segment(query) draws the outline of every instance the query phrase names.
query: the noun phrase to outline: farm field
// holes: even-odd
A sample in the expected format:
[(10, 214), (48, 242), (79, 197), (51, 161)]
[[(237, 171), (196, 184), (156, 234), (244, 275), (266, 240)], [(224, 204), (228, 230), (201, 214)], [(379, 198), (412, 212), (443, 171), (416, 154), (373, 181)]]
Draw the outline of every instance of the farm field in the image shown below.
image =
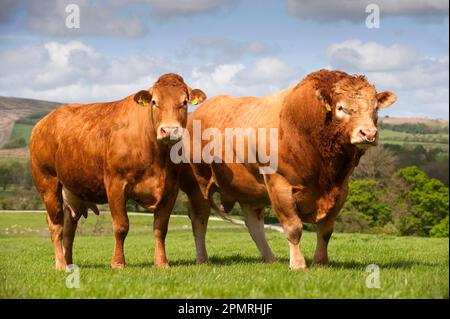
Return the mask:
[[(110, 216), (106, 213), (98, 216), (90, 214), (87, 220), (81, 219), (74, 249), (74, 261), (80, 268), (80, 289), (69, 289), (65, 286), (67, 273), (53, 270), (53, 249), (47, 232), (44, 213), (17, 213), (0, 213), (0, 298), (448, 298), (449, 284), (449, 238), (444, 239), (354, 234), (334, 234), (330, 243), (329, 252), (331, 263), (329, 268), (314, 267), (304, 272), (295, 272), (288, 270), (288, 246), (283, 234), (273, 231), (267, 231), (268, 241), (278, 259), (276, 263), (268, 265), (260, 263), (258, 251), (245, 228), (220, 221), (210, 221), (207, 239), (210, 261), (209, 265), (195, 265), (195, 249), (189, 219), (185, 217), (171, 216), (167, 241), (167, 250), (171, 269), (155, 269), (152, 265), (153, 252), (152, 217), (148, 215), (130, 215), (130, 231), (126, 241), (127, 268), (123, 270), (112, 270), (109, 266), (113, 245)], [(365, 284), (367, 275), (366, 268), (370, 263), (380, 266), (380, 288), (368, 289)], [(315, 249), (315, 233), (304, 232), (302, 248), (309, 265)]]
[(10, 140), (11, 139), (15, 139), (24, 138), (26, 142), (27, 145), (29, 145), (29, 141), (31, 133), (32, 127), (34, 126), (29, 124), (15, 123), (12, 131)]
[(449, 138), (448, 134), (413, 134), (404, 132), (400, 132), (387, 129), (380, 129), (380, 142), (383, 144), (412, 145), (411, 146), (421, 145), (427, 149), (434, 148), (440, 148), (448, 153), (449, 149), (449, 143), (448, 145)]

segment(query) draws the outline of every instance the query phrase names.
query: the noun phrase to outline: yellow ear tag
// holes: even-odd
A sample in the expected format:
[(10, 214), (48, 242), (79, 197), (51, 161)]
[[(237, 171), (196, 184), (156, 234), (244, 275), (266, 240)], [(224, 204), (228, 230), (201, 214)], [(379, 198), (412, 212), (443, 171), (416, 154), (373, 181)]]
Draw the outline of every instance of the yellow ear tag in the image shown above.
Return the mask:
[(196, 98), (190, 103), (193, 105), (197, 105), (199, 102), (198, 98)]
[(332, 111), (331, 107), (329, 103), (327, 103), (326, 102), (325, 107), (327, 111), (327, 112), (331, 112)]
[(150, 104), (145, 100), (141, 98), (140, 98), (138, 102), (141, 106), (146, 107)]

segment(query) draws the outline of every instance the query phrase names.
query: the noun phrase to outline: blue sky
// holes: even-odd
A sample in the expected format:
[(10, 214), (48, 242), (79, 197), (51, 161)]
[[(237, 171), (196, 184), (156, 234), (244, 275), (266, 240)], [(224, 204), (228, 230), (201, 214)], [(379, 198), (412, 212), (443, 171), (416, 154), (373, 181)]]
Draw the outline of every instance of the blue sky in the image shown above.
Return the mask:
[[(382, 113), (394, 116), (420, 116), (449, 119), (448, 0), (399, 0), (395, 1), (309, 0), (227, 0), (106, 0), (98, 1), (76, 0), (19, 1), (3, 0), (0, 7), (0, 95), (25, 97), (66, 102), (93, 102), (119, 99), (143, 88), (148, 88), (162, 73), (173, 72), (181, 74), (190, 86), (201, 88), (210, 96), (221, 94), (244, 95), (267, 95), (299, 82), (308, 73), (322, 68), (339, 69), (350, 73), (365, 74), (378, 90), (391, 90), (398, 94), (398, 102)], [(80, 29), (65, 28), (66, 6), (71, 3), (77, 4), (80, 9)], [(366, 6), (374, 2), (380, 9), (380, 29), (366, 28)]]

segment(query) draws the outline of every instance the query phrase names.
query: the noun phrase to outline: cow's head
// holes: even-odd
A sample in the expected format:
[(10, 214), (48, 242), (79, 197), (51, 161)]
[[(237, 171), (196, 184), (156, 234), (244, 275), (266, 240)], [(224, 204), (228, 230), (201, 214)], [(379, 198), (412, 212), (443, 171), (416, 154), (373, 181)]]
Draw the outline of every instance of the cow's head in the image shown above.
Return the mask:
[(192, 89), (185, 84), (183, 78), (177, 74), (170, 73), (161, 76), (148, 91), (143, 90), (134, 95), (135, 102), (144, 107), (149, 107), (151, 111), (151, 117), (156, 133), (157, 140), (162, 143), (171, 145), (182, 139), (183, 130), (186, 126), (188, 113), (188, 104), (196, 105), (202, 102), (206, 99), (206, 94), (198, 89)]
[(321, 89), (316, 90), (316, 94), (325, 109), (328, 113), (330, 121), (335, 121), (335, 124), (343, 135), (344, 141), (363, 149), (377, 145), (379, 136), (377, 127), (378, 115), (378, 110), (388, 107), (394, 103), (397, 98), (395, 94), (391, 92), (384, 92), (378, 93), (373, 85), (370, 84), (364, 76), (347, 76), (336, 82), (332, 87), (331, 92), (328, 93)]

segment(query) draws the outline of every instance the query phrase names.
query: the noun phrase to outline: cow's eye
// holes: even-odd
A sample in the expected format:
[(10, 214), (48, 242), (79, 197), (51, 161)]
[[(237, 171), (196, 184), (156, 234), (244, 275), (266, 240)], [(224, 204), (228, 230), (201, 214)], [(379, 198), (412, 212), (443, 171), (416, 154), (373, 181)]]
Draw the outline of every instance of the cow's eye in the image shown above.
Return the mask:
[(159, 108), (158, 107), (158, 106), (155, 100), (152, 100), (151, 102), (153, 107)]

